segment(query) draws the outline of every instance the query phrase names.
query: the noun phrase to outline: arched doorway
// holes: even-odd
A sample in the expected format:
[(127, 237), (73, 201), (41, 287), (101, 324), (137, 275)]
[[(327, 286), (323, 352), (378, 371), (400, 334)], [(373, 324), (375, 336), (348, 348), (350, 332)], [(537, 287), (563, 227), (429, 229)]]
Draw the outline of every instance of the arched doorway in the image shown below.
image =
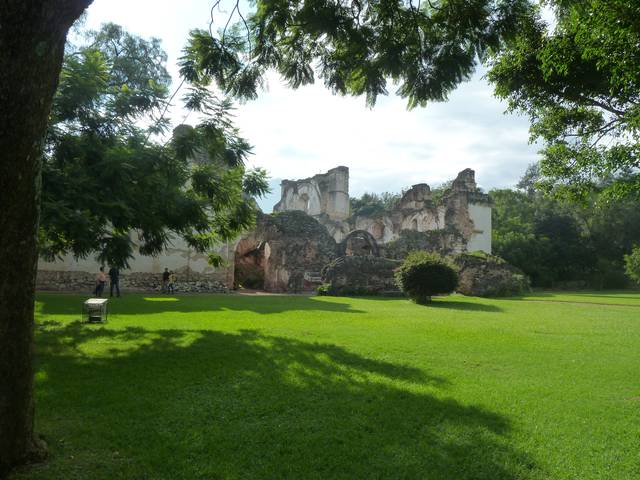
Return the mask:
[(235, 250), (234, 261), (234, 289), (243, 288), (260, 290), (264, 289), (265, 271), (267, 261), (270, 254), (270, 249), (268, 243), (263, 241), (257, 241), (253, 239), (243, 239), (238, 242)]
[(379, 257), (379, 248), (375, 239), (370, 233), (364, 230), (355, 230), (350, 232), (339, 245), (338, 250), (339, 255), (344, 256), (372, 256)]

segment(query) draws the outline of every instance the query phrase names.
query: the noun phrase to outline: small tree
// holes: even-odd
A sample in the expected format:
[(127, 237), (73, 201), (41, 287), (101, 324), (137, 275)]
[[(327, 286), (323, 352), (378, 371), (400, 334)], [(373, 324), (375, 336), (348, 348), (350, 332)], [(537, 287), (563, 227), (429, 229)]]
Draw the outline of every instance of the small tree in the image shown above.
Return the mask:
[(399, 288), (418, 304), (430, 304), (432, 295), (452, 293), (457, 286), (458, 278), (457, 269), (447, 260), (438, 254), (424, 251), (416, 251), (410, 253), (396, 272), (396, 281)]
[(625, 269), (628, 276), (635, 282), (640, 284), (640, 246), (635, 246), (632, 252), (624, 257), (625, 263)]

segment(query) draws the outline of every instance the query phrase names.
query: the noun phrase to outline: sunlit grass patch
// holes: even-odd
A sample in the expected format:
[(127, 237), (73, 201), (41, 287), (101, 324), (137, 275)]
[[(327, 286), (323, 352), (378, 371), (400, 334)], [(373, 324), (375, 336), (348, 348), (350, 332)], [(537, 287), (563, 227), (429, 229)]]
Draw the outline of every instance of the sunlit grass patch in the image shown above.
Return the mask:
[[(127, 295), (110, 303), (109, 323), (102, 325), (81, 324), (77, 310), (84, 296), (40, 294), (37, 308), (36, 351), (37, 428), (50, 444), (51, 458), (47, 464), (17, 473), (16, 479), (117, 478), (189, 479), (194, 478), (298, 478), (569, 479), (634, 479), (640, 466), (637, 450), (638, 401), (640, 361), (640, 307), (599, 304), (622, 295), (629, 303), (640, 301), (640, 295), (622, 292), (591, 303), (458, 297), (435, 298), (433, 306), (421, 307), (403, 299), (282, 296), (201, 295), (158, 297)], [(579, 298), (572, 293), (534, 297), (545, 300)]]

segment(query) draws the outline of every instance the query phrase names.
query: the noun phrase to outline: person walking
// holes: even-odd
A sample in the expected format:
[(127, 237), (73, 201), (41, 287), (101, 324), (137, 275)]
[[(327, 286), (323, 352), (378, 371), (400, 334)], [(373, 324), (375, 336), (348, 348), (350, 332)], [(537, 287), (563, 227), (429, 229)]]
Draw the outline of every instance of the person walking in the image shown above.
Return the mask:
[(96, 287), (94, 292), (96, 297), (101, 297), (102, 293), (104, 290), (106, 282), (106, 277), (103, 266), (101, 266), (97, 275), (96, 276)]
[(110, 297), (113, 297), (114, 289), (115, 288), (117, 293), (117, 297), (120, 297), (119, 280), (119, 269), (115, 266), (112, 265), (108, 273), (110, 280)]
[(162, 293), (168, 293), (168, 288), (170, 276), (170, 274), (167, 267), (166, 266), (162, 275)]

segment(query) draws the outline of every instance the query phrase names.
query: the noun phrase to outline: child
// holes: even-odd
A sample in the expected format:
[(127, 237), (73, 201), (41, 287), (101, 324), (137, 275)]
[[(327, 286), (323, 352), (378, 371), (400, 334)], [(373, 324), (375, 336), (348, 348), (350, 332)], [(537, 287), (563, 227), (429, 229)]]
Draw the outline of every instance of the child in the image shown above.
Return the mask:
[(168, 289), (169, 293), (174, 293), (175, 291), (176, 276), (174, 272), (172, 271), (171, 270), (169, 277)]

